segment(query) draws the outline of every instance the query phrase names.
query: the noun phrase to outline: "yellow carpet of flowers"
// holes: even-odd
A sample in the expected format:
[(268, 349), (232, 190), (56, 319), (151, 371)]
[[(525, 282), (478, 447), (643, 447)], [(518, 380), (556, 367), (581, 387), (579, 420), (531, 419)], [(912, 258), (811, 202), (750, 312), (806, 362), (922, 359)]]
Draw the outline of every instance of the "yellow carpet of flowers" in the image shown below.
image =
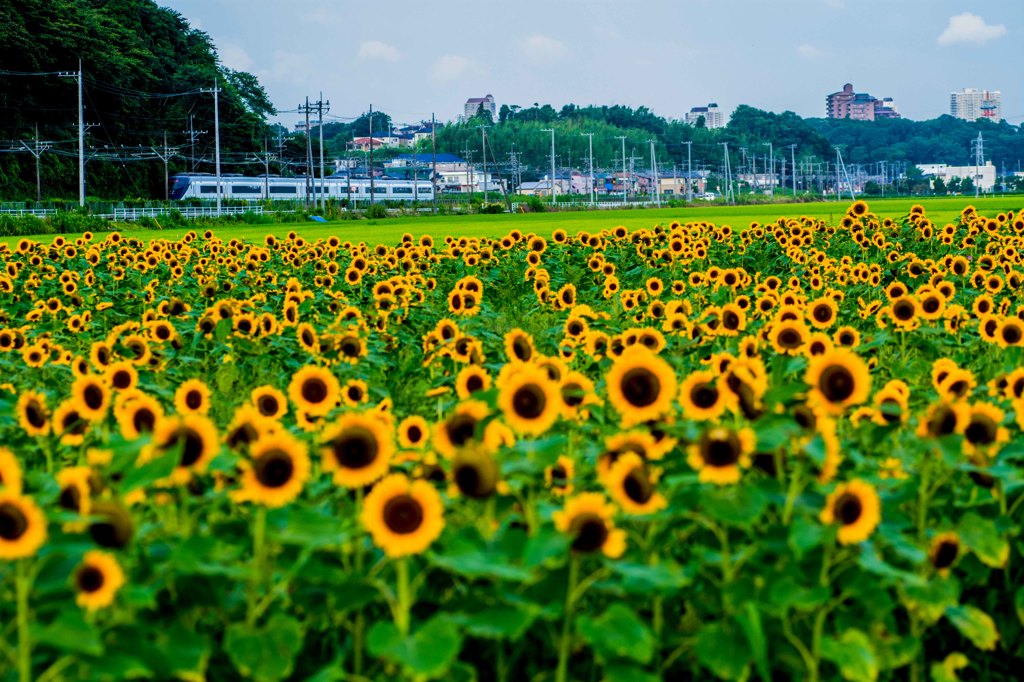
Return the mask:
[(858, 200), (835, 225), (802, 216), (740, 227), (699, 223), (542, 235), (513, 231), (501, 239), (406, 237), (391, 248), (336, 237), (310, 242), (297, 234), (251, 243), (194, 232), (175, 242), (113, 233), (0, 248), (0, 678), (23, 680), (211, 679), (415, 680), (900, 679), (1014, 679), (1024, 663), (1024, 545), (1021, 538), (1024, 492), (1024, 212), (984, 216), (967, 206), (953, 224), (935, 225), (918, 205), (899, 218), (881, 218)]

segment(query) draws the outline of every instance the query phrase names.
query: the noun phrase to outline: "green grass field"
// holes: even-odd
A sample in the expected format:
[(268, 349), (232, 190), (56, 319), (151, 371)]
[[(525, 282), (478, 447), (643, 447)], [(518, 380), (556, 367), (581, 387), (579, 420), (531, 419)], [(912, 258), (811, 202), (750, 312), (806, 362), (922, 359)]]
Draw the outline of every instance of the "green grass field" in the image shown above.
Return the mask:
[[(637, 209), (522, 214), (402, 217), (379, 220), (340, 221), (323, 224), (314, 222), (253, 225), (218, 226), (214, 231), (222, 239), (239, 238), (260, 241), (267, 233), (282, 236), (293, 230), (310, 240), (336, 235), (344, 239), (372, 243), (395, 243), (407, 232), (416, 235), (429, 234), (437, 238), (448, 236), (487, 237), (502, 236), (513, 228), (548, 236), (559, 227), (571, 232), (578, 230), (597, 230), (621, 224), (633, 229), (671, 222), (707, 221), (742, 228), (754, 221), (769, 222), (781, 216), (791, 217), (805, 215), (832, 221), (844, 214), (849, 202), (735, 206), (697, 206), (690, 208)], [(917, 199), (881, 199), (869, 201), (871, 211), (882, 217), (902, 217), (908, 213), (911, 205), (918, 202), (925, 206), (928, 217), (940, 225), (954, 220), (965, 205), (972, 204), (983, 214), (995, 214), (1003, 211), (1024, 209), (1024, 196), (1013, 195), (984, 198), (952, 197)], [(146, 229), (130, 233), (145, 239), (178, 239), (189, 230), (179, 229), (158, 231)], [(19, 237), (0, 237), (0, 243), (15, 243)], [(44, 235), (34, 239), (48, 242), (54, 236)]]

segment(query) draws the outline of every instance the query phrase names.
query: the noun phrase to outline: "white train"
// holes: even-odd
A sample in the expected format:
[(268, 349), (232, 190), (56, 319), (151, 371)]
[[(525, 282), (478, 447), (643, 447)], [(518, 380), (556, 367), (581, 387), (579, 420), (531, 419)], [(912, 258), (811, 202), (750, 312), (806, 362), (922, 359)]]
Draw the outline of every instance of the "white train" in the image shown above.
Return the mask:
[[(220, 181), (222, 198), (248, 200), (304, 200), (307, 196), (307, 179), (303, 177), (294, 177), (222, 175)], [(431, 182), (382, 178), (373, 180), (372, 200), (376, 202), (385, 201), (430, 201), (434, 198)], [(217, 178), (211, 174), (184, 174), (172, 176), (171, 200), (194, 199), (216, 200)], [(342, 176), (329, 176), (323, 179), (323, 191), (328, 198), (367, 202), (371, 201), (371, 182), (369, 178), (349, 178)], [(321, 179), (315, 178), (310, 197), (320, 198)]]

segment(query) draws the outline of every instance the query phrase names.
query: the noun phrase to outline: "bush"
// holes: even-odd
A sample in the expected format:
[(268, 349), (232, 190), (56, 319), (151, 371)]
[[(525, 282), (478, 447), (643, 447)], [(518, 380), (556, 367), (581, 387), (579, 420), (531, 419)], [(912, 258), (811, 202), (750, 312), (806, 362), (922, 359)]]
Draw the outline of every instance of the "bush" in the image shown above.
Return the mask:
[(487, 203), (480, 205), (477, 212), (481, 214), (499, 214), (505, 211), (504, 205), (500, 203)]
[(367, 208), (364, 214), (367, 219), (381, 219), (386, 218), (388, 214), (385, 206), (381, 204), (374, 204)]

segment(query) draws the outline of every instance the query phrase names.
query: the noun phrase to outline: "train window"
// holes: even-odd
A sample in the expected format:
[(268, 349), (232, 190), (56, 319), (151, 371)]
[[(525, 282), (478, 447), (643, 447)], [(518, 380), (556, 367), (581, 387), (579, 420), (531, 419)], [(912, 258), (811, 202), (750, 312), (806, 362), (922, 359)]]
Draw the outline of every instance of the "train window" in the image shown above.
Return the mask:
[(393, 186), (391, 189), (392, 194), (413, 194), (414, 192), (412, 187)]
[(201, 194), (215, 194), (217, 190), (216, 185), (200, 185), (199, 188)]
[(293, 186), (270, 186), (270, 194), (297, 194), (297, 188)]
[(231, 190), (233, 194), (262, 194), (262, 188), (258, 186), (246, 185), (232, 185)]

